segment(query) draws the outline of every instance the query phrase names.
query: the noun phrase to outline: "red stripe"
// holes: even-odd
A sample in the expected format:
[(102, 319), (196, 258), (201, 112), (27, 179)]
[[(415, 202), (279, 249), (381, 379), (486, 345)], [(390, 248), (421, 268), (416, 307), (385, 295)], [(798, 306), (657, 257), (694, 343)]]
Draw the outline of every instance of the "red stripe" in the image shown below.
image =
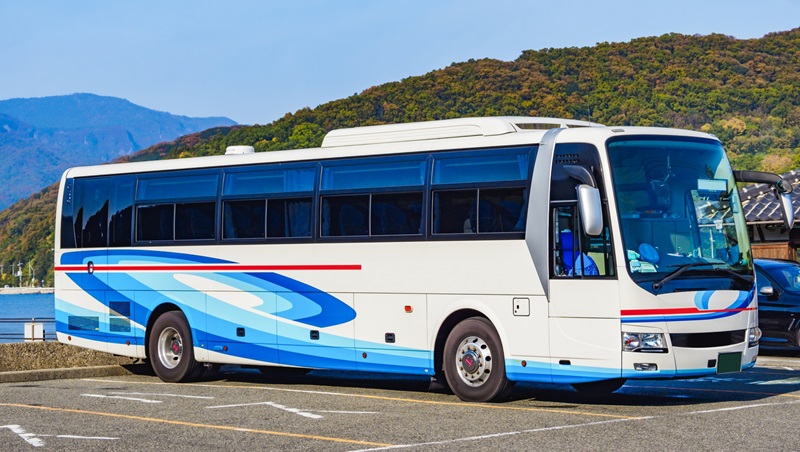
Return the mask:
[[(310, 270), (315, 271), (338, 270), (361, 270), (362, 266), (358, 264), (328, 265), (248, 265), (226, 264), (207, 264), (205, 265), (95, 265), (92, 269), (96, 271), (210, 271), (305, 271)], [(66, 265), (53, 268), (57, 271), (88, 271), (88, 265)]]
[(696, 308), (682, 308), (660, 309), (647, 309), (625, 310), (620, 311), (622, 316), (644, 316), (667, 315), (690, 314), (715, 313), (716, 312), (739, 312), (756, 310), (758, 308), (751, 307), (746, 308), (728, 309), (718, 309), (700, 310)]

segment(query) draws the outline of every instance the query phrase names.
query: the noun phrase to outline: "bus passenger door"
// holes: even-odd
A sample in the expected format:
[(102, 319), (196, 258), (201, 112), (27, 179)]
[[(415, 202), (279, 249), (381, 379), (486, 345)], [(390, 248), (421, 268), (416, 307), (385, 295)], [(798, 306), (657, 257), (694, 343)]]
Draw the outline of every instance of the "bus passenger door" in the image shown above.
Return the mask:
[(607, 220), (600, 236), (589, 236), (583, 233), (579, 218), (577, 205), (558, 205), (551, 209), (551, 266), (549, 311), (550, 323), (550, 339), (553, 381), (571, 383), (621, 377), (621, 341), (619, 321), (619, 291)]

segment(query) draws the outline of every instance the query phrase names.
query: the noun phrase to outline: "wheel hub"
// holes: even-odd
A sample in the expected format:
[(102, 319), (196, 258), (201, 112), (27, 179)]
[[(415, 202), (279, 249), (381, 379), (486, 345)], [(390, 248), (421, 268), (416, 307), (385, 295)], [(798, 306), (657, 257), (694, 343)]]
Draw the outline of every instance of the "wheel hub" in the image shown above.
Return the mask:
[(479, 369), (480, 365), (480, 358), (477, 354), (470, 350), (462, 356), (462, 364), (464, 371), (468, 374), (474, 374)]
[(492, 367), (492, 353), (486, 342), (478, 336), (469, 336), (462, 341), (458, 348), (455, 359), (460, 378), (466, 383), (474, 387), (481, 386), (486, 382), (490, 375)]
[(177, 367), (181, 359), (183, 351), (182, 338), (179, 332), (173, 328), (165, 328), (159, 336), (158, 345), (158, 359), (164, 367), (171, 369)]

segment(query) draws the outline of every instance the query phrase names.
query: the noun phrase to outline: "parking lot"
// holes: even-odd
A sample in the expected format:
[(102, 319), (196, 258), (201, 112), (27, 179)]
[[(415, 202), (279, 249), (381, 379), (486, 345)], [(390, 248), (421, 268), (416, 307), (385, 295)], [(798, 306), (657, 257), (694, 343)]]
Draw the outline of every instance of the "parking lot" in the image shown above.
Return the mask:
[(316, 371), (302, 376), (279, 374), (267, 377), (252, 369), (224, 368), (224, 372), (212, 381), (189, 384), (168, 384), (145, 372), (125, 376), (0, 384), (0, 449), (5, 450), (233, 450), (363, 450), (406, 449), (413, 450), (500, 449), (553, 450), (558, 449), (603, 450), (672, 449), (794, 449), (791, 432), (795, 430), (800, 413), (800, 358), (761, 356), (758, 365), (750, 371), (694, 380), (629, 382), (619, 392), (603, 397), (585, 395), (562, 385), (518, 385), (509, 402), (498, 404), (466, 404), (441, 389), (429, 389), (429, 382), (423, 379)]

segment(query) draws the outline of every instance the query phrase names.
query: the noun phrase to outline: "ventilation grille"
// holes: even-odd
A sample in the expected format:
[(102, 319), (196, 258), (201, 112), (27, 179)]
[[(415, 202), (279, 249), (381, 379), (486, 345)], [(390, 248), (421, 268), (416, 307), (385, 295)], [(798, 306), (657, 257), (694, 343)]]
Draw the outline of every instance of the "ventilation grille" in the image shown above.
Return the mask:
[(581, 165), (580, 154), (576, 153), (572, 153), (570, 154), (558, 154), (554, 156), (554, 164), (559, 165), (576, 164)]
[(673, 347), (692, 348), (703, 348), (727, 346), (744, 342), (746, 337), (746, 330), (706, 333), (678, 334), (669, 334)]

